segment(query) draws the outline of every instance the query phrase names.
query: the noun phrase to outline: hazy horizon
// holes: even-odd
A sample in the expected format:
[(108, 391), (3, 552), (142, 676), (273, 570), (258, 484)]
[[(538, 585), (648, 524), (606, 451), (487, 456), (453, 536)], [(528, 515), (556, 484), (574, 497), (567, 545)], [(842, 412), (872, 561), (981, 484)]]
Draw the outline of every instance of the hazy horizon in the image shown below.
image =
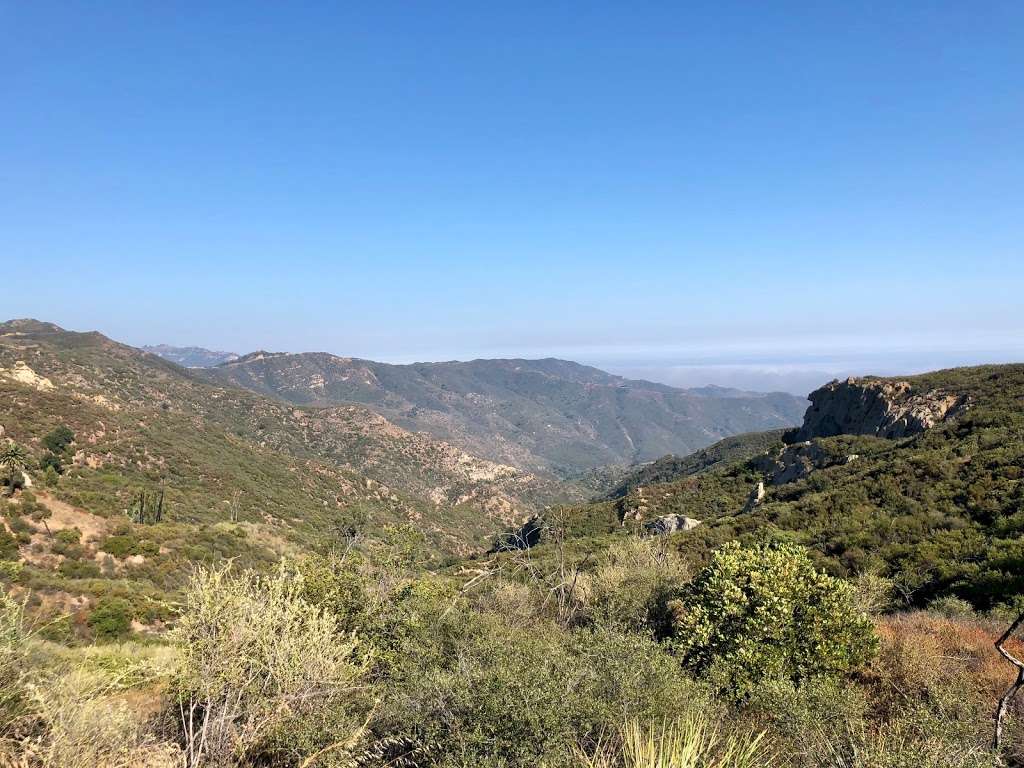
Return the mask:
[(489, 354), (478, 350), (440, 351), (432, 355), (383, 355), (364, 349), (359, 355), (345, 349), (313, 348), (303, 344), (291, 349), (273, 348), (257, 341), (236, 349), (207, 344), (201, 338), (188, 340), (141, 339), (130, 333), (122, 336), (102, 328), (86, 326), (73, 327), (49, 318), (35, 317), (75, 331), (100, 331), (114, 340), (140, 347), (164, 345), (181, 348), (192, 347), (242, 355), (260, 350), (285, 353), (320, 352), (396, 364), (511, 358), (534, 359), (553, 357), (588, 365), (628, 378), (641, 379), (683, 388), (716, 386), (760, 392), (782, 391), (803, 396), (832, 379), (867, 375), (890, 376), (909, 375), (946, 368), (997, 363), (1024, 362), (1024, 339), (1000, 339), (1004, 346), (951, 349), (927, 344), (926, 340), (889, 339), (882, 349), (865, 350), (851, 344), (850, 339), (804, 340), (804, 349), (775, 349), (739, 344), (693, 346), (689, 348), (576, 347), (496, 349)]

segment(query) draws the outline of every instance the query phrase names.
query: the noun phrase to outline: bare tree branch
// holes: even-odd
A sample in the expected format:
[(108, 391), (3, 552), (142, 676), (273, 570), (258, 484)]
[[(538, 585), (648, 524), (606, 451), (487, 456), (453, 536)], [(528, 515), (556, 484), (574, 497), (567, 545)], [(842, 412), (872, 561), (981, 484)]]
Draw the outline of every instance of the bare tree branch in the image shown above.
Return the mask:
[(1003, 730), (1003, 722), (1009, 704), (1017, 693), (1024, 685), (1024, 663), (1016, 657), (1005, 648), (1005, 643), (1016, 631), (1024, 621), (1024, 613), (1022, 613), (995, 643), (995, 647), (999, 653), (1017, 668), (1017, 677), (1015, 681), (1007, 690), (999, 700), (995, 715), (995, 723), (993, 743), (993, 749), (998, 753), (1001, 749)]

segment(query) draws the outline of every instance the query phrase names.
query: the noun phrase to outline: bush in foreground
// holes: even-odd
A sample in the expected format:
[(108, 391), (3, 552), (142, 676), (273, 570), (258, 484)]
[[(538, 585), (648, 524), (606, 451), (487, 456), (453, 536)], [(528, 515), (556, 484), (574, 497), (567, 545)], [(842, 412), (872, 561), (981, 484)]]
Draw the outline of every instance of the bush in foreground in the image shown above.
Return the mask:
[(776, 679), (799, 683), (811, 677), (845, 672), (865, 664), (875, 653), (877, 642), (870, 619), (857, 608), (857, 596), (852, 585), (818, 571), (802, 548), (786, 544), (762, 544), (746, 548), (733, 541), (714, 552), (711, 561), (688, 588), (685, 597), (672, 603), (674, 646), (688, 668), (709, 676), (723, 691), (742, 698), (760, 681)]
[(266, 578), (249, 572), (237, 574), (226, 568), (197, 571), (188, 589), (185, 610), (175, 637), (183, 655), (178, 683), (179, 707), (189, 765), (293, 764), (297, 757), (321, 750), (345, 751), (360, 731), (354, 716), (362, 667), (354, 661), (357, 639), (341, 631), (334, 616), (302, 598), (302, 581), (283, 567)]

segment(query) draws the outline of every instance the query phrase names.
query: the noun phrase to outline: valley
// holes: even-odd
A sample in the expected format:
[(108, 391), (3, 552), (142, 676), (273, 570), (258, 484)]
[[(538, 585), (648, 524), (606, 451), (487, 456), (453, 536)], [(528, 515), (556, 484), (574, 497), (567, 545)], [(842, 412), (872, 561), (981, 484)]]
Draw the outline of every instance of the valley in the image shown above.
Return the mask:
[(605, 465), (629, 465), (654, 459), (670, 453), (685, 455), (732, 434), (797, 425), (808, 405), (804, 399), (783, 393), (766, 394), (713, 388), (683, 390), (651, 382), (630, 380), (565, 360), (491, 360), (393, 365), (320, 353), (292, 354), (256, 352), (222, 364), (195, 371), (199, 377), (222, 386), (236, 386), (283, 401), (304, 406), (364, 405), (399, 426), (453, 443), (472, 454), (532, 472), (547, 472), (564, 477)]

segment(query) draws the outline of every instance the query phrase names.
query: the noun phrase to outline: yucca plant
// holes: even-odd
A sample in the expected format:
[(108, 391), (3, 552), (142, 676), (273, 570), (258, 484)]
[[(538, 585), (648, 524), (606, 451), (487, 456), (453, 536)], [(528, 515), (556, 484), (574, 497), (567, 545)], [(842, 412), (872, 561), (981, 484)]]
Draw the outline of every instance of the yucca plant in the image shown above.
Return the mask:
[(630, 721), (622, 727), (617, 739), (606, 743), (602, 738), (592, 755), (578, 750), (579, 763), (587, 768), (758, 768), (776, 764), (764, 740), (764, 734), (722, 734), (704, 713), (692, 713), (680, 719), (644, 726), (637, 721)]

